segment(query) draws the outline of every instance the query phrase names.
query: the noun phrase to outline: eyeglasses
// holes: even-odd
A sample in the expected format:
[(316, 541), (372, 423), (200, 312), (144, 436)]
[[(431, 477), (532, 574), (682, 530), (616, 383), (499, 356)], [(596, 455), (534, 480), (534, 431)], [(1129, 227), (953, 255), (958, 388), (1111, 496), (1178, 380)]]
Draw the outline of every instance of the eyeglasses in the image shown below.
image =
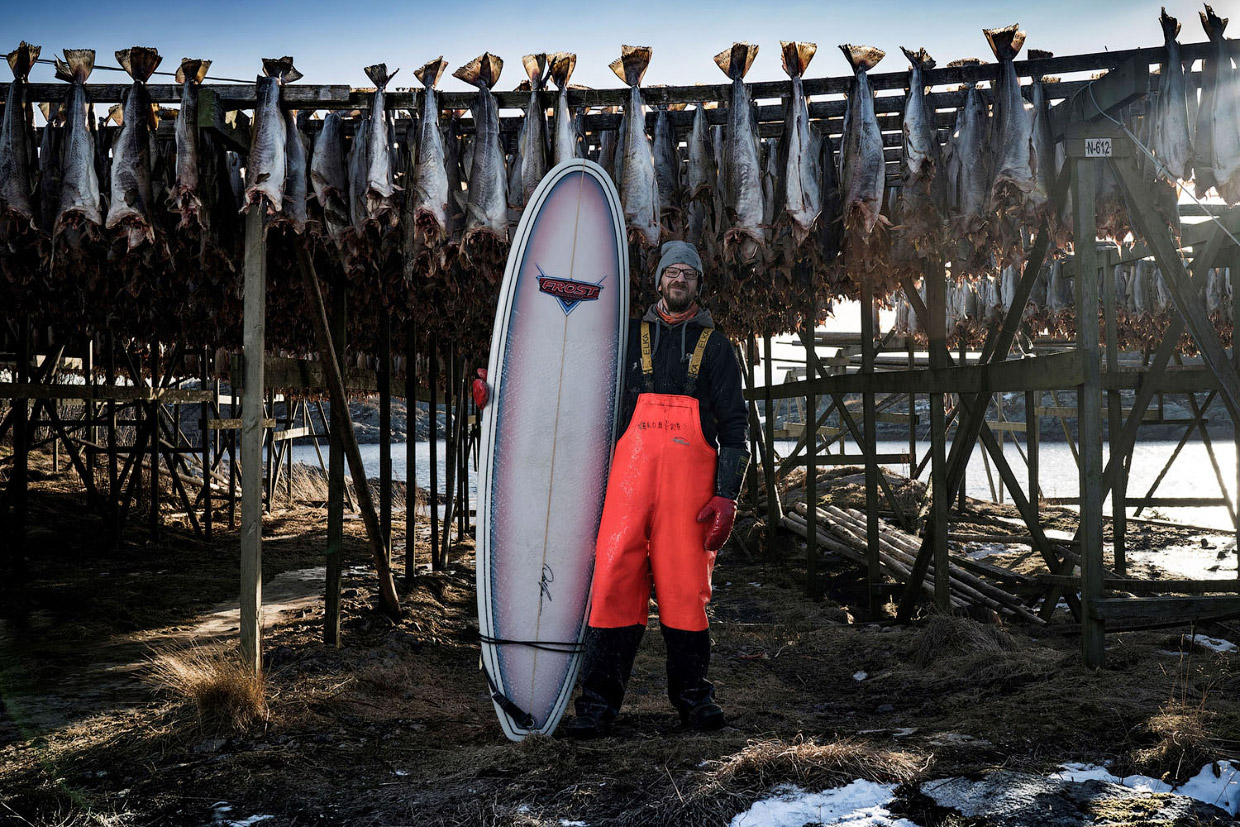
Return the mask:
[(699, 276), (698, 272), (691, 268), (668, 267), (664, 269), (662, 276), (673, 279), (680, 278), (687, 282), (692, 282), (698, 280)]

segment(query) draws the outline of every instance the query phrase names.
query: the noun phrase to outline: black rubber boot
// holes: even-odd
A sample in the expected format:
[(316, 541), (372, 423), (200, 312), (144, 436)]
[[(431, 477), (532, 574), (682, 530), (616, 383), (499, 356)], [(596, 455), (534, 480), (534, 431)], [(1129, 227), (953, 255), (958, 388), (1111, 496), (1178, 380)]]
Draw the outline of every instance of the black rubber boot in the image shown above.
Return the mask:
[(662, 631), (667, 648), (668, 694), (672, 704), (679, 712), (683, 723), (694, 730), (709, 731), (720, 729), (724, 724), (724, 713), (720, 706), (714, 702), (714, 687), (706, 678), (710, 657), (710, 640), (708, 630), (696, 631), (685, 631), (663, 626)]
[(587, 627), (581, 677), (581, 695), (575, 700), (576, 716), (565, 724), (564, 735), (575, 738), (593, 738), (607, 735), (620, 709), (640, 641), (645, 630), (645, 626), (636, 625), (625, 627), (609, 628)]

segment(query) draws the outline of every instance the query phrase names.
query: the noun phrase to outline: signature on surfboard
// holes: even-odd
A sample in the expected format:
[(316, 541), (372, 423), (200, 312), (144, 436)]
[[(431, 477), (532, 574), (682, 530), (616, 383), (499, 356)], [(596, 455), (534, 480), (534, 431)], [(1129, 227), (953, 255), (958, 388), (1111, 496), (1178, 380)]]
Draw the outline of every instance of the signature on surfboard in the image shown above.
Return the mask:
[(544, 564), (542, 568), (542, 574), (540, 580), (540, 588), (541, 598), (551, 602), (552, 598), (550, 588), (550, 584), (554, 582), (554, 573), (549, 565)]

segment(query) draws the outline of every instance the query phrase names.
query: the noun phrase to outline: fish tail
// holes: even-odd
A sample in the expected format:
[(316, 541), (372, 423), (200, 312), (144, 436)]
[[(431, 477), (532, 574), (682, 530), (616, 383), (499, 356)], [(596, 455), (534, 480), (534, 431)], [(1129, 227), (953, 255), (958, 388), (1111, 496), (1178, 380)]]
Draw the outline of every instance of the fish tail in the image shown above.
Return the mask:
[(19, 81), (26, 81), (33, 66), (40, 55), (41, 47), (32, 45), (23, 40), (17, 49), (7, 55), (7, 60), (15, 79)]
[(1159, 20), (1166, 40), (1170, 41), (1176, 39), (1180, 33), (1181, 27), (1177, 19), (1167, 14), (1165, 7), (1162, 7)]
[(95, 50), (91, 49), (65, 49), (64, 54), (64, 61), (57, 61), (57, 75), (61, 80), (74, 81), (83, 83), (88, 79), (94, 68)]
[(162, 60), (156, 48), (135, 46), (127, 49), (117, 50), (115, 54), (122, 67), (131, 77), (134, 81), (145, 83), (158, 67)]
[(280, 85), (294, 82), (304, 77), (294, 66), (294, 58), (288, 55), (278, 58), (263, 58), (262, 61), (264, 74), (268, 77), (275, 78)]
[(982, 29), (984, 34), (995, 56), (999, 61), (1014, 60), (1023, 45), (1026, 36), (1026, 32), (1019, 30), (1019, 23), (996, 29)]
[(902, 51), (913, 67), (920, 68), (924, 70), (933, 69), (937, 64), (924, 47), (915, 52), (901, 46)]
[(418, 81), (422, 83), (425, 88), (432, 89), (436, 87), (448, 65), (441, 55), (435, 59), (426, 63), (421, 67), (415, 70), (414, 74)]
[(364, 71), (368, 77), (377, 87), (381, 91), (385, 91), (387, 86), (390, 81), (399, 71), (398, 69), (388, 73), (386, 65), (382, 63), (365, 67)]
[(781, 41), (781, 57), (784, 70), (790, 78), (794, 77), (803, 76), (816, 51), (816, 44), (802, 41)]
[(843, 44), (839, 46), (855, 73), (869, 71), (877, 65), (885, 55), (884, 51), (875, 47), (861, 45)]
[(537, 53), (523, 56), (522, 62), (530, 83), (531, 89), (535, 91), (541, 91), (545, 86), (547, 78), (547, 53)]
[(183, 83), (188, 81), (195, 85), (201, 85), (211, 64), (210, 60), (187, 58), (183, 58), (175, 76), (176, 83)]
[(714, 59), (719, 68), (732, 80), (744, 79), (758, 53), (758, 45), (744, 42), (736, 42), (731, 47), (720, 52)]
[(1228, 18), (1222, 18), (1217, 15), (1209, 4), (1205, 4), (1205, 11), (1199, 12), (1203, 27), (1207, 36), (1211, 40), (1222, 39), (1225, 30), (1229, 20)]
[(486, 51), (454, 72), (454, 76), (472, 85), (482, 88), (492, 89), (499, 78), (503, 63), (502, 59)]
[(551, 80), (561, 91), (567, 88), (574, 70), (576, 61), (576, 54), (569, 52), (557, 52), (548, 56)]
[(622, 45), (622, 56), (608, 65), (618, 77), (630, 87), (640, 86), (652, 55), (652, 47)]

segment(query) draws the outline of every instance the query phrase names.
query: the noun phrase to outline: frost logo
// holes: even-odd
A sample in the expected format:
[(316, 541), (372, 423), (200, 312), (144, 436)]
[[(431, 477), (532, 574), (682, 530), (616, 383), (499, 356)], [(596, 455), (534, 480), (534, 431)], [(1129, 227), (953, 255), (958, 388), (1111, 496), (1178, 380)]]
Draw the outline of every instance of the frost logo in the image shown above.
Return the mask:
[(542, 270), (537, 264), (538, 274), (539, 291), (555, 297), (559, 302), (566, 316), (582, 301), (594, 301), (598, 299), (602, 289), (601, 282), (593, 284), (569, 279), (549, 277)]

